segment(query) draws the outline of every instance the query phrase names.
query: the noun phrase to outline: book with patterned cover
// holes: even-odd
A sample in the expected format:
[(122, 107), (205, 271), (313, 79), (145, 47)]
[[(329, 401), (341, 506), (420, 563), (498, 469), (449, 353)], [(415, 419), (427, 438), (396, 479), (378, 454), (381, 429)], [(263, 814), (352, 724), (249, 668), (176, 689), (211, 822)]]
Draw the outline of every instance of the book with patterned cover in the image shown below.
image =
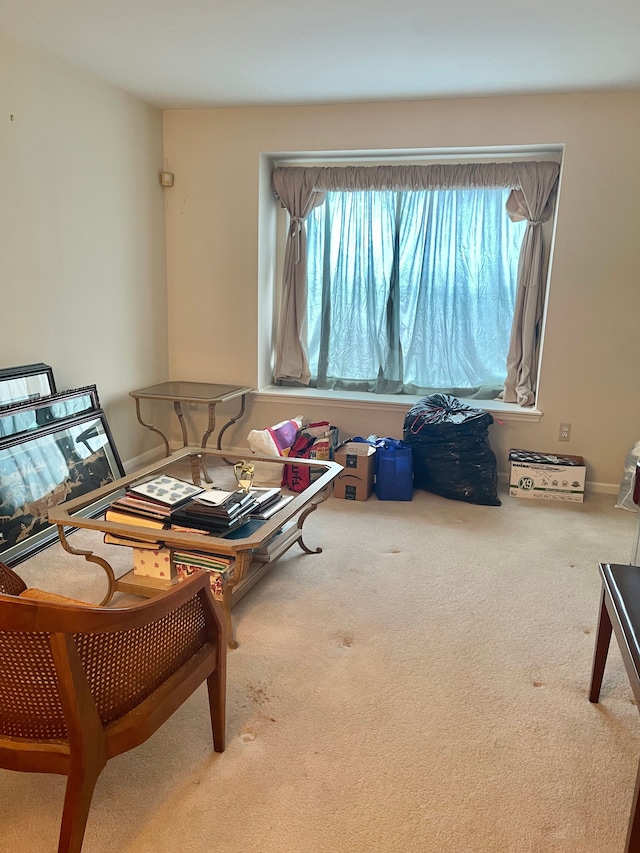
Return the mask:
[(204, 491), (202, 487), (193, 484), (167, 475), (162, 475), (148, 481), (130, 486), (128, 492), (143, 496), (145, 500), (171, 508), (177, 507)]

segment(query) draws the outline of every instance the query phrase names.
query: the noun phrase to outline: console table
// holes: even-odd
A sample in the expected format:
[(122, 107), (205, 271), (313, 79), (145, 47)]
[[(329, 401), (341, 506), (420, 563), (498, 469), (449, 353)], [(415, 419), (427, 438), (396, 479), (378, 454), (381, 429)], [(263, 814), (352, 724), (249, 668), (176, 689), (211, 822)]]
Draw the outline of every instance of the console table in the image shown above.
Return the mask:
[[(130, 525), (106, 520), (102, 513), (115, 497), (122, 494), (134, 482), (167, 472), (200, 485), (203, 478), (208, 484), (212, 480), (223, 488), (233, 487), (235, 480), (231, 463), (243, 458), (223, 451), (186, 447), (168, 457), (79, 497), (65, 502), (49, 510), (49, 522), (56, 525), (61, 544), (68, 553), (83, 556), (86, 560), (102, 567), (108, 579), (108, 591), (100, 605), (106, 605), (117, 591), (148, 597), (156, 595), (174, 582), (141, 576), (130, 571), (118, 577), (106, 559), (90, 550), (75, 549), (69, 542), (66, 533), (74, 528), (89, 529), (139, 541), (152, 542), (173, 551), (191, 551), (232, 556), (235, 570), (224, 588), (222, 602), (228, 627), (229, 647), (236, 648), (231, 617), (231, 608), (296, 541), (307, 554), (321, 553), (322, 548), (311, 549), (304, 543), (302, 530), (305, 520), (330, 494), (333, 480), (342, 469), (341, 465), (331, 461), (250, 456), (252, 460), (278, 465), (287, 464), (307, 465), (324, 470), (319, 477), (256, 530), (241, 538), (228, 539), (223, 537)], [(269, 544), (268, 555), (253, 553)]]
[(168, 401), (172, 403), (181, 428), (182, 438), (184, 448), (189, 445), (186, 425), (181, 403), (198, 404), (208, 405), (208, 426), (201, 439), (201, 447), (205, 448), (209, 438), (215, 429), (217, 405), (241, 396), (240, 410), (236, 416), (229, 419), (220, 430), (217, 439), (217, 448), (221, 450), (221, 442), (224, 432), (244, 415), (246, 395), (254, 389), (249, 387), (182, 381), (168, 381), (130, 392), (130, 396), (135, 399), (137, 420), (141, 425), (160, 435), (164, 443), (166, 457), (170, 455), (169, 442), (168, 437), (158, 428), (142, 419), (140, 402), (142, 399)]

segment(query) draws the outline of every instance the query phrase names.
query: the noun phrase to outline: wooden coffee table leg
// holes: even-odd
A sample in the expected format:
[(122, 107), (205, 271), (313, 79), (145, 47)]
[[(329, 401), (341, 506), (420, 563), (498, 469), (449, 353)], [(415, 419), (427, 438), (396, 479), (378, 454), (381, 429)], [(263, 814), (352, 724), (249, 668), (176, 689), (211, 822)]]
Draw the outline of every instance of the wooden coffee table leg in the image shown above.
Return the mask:
[(76, 549), (71, 546), (68, 541), (63, 526), (57, 525), (60, 542), (65, 551), (73, 555), (83, 556), (89, 562), (93, 562), (101, 566), (107, 575), (109, 587), (105, 598), (100, 602), (100, 606), (104, 606), (111, 600), (116, 590), (116, 578), (112, 567), (107, 561), (88, 550)]
[(246, 570), (252, 562), (252, 551), (239, 551), (236, 556), (233, 572), (233, 576), (225, 585), (223, 591), (222, 605), (225, 616), (227, 626), (228, 648), (233, 649), (238, 648), (238, 643), (234, 636), (234, 632), (231, 613), (232, 603), (232, 596), (234, 588), (243, 579)]
[(318, 506), (328, 498), (331, 492), (331, 484), (317, 494), (311, 503), (303, 511), (298, 518), (297, 522), (297, 526), (300, 531), (300, 535), (298, 543), (303, 551), (308, 554), (317, 554), (322, 552), (322, 548), (318, 547), (314, 549), (310, 549), (305, 543), (302, 537), (302, 528), (307, 517), (316, 510)]

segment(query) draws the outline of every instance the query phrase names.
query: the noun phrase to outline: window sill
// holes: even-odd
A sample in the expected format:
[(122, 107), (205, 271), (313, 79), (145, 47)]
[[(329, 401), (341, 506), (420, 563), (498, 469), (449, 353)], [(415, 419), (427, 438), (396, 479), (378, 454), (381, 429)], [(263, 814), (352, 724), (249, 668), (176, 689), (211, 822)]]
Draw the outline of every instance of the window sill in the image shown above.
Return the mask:
[[(267, 386), (252, 394), (253, 399), (258, 402), (273, 402), (279, 399), (290, 402), (294, 398), (309, 404), (319, 403), (328, 404), (335, 408), (353, 408), (362, 409), (364, 403), (368, 407), (383, 411), (395, 412), (399, 409), (406, 411), (423, 398), (422, 396), (400, 395), (385, 395), (340, 391), (325, 391), (313, 388), (302, 388)], [(524, 408), (512, 403), (506, 403), (496, 400), (483, 400), (458, 398), (470, 406), (487, 411), (498, 421), (539, 422), (543, 413), (538, 408)]]

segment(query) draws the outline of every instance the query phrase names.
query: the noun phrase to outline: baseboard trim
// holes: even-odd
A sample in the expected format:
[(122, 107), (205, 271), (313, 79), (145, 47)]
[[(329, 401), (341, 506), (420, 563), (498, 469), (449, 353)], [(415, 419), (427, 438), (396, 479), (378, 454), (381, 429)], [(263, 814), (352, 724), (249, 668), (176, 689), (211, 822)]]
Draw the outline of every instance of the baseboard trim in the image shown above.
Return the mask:
[(597, 493), (617, 495), (619, 490), (619, 484), (603, 483), (590, 481), (586, 481), (585, 491), (588, 490)]
[(123, 462), (123, 464), (126, 474), (129, 474), (147, 465), (151, 464), (160, 459), (165, 455), (163, 446), (159, 446), (140, 455)]

